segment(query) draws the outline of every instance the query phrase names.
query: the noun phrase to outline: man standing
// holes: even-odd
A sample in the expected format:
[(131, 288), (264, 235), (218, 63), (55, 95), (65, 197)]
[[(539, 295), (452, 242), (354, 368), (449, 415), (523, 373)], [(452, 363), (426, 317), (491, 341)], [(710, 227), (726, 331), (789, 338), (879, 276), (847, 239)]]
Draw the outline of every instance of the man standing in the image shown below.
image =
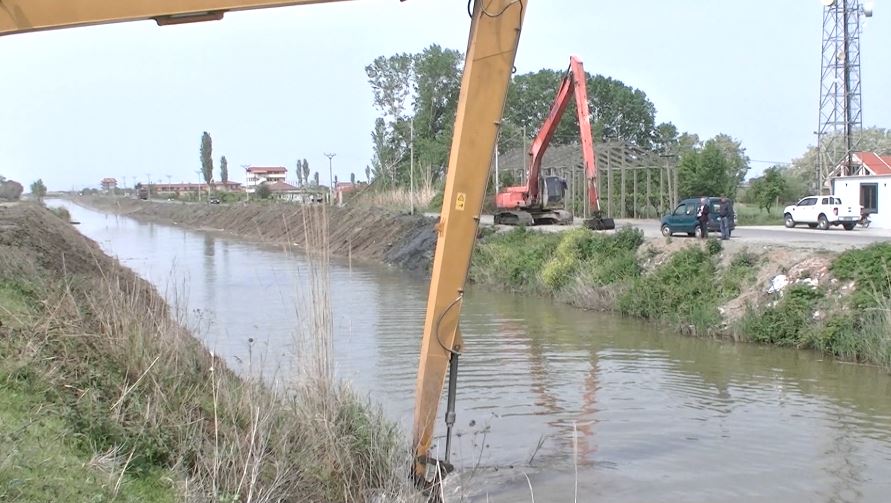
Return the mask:
[(697, 218), (699, 222), (700, 226), (700, 235), (702, 239), (707, 239), (708, 235), (708, 230), (709, 216), (710, 210), (708, 200), (705, 196), (701, 200), (701, 204), (697, 214)]
[(722, 196), (720, 201), (719, 212), (719, 220), (721, 236), (721, 240), (728, 240), (730, 237), (730, 222), (731, 214), (730, 203), (726, 196)]

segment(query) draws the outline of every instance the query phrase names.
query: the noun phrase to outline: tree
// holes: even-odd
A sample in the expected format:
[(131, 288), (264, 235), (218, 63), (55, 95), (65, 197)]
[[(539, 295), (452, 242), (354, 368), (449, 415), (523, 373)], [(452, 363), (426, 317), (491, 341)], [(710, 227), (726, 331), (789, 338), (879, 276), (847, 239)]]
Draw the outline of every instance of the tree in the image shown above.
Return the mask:
[(318, 187), (320, 186), (319, 179), (319, 172), (316, 171), (314, 174), (314, 184), (317, 188)]
[(657, 125), (654, 132), (653, 149), (660, 154), (667, 154), (677, 152), (680, 142), (679, 132), (676, 126), (669, 122)]
[(356, 176), (354, 172), (353, 171), (350, 175), (350, 183), (354, 185), (356, 184)]
[(336, 187), (338, 183), (338, 177), (336, 174), (334, 177), (333, 183), (334, 181), (334, 186)]
[[(616, 79), (599, 75), (586, 74), (586, 84), (591, 125), (595, 139), (620, 140), (643, 147), (650, 147), (657, 136), (655, 121), (655, 107), (649, 100), (644, 92), (631, 87)], [(508, 123), (526, 129), (529, 137), (533, 136), (545, 121), (564, 74), (563, 70), (542, 69), (538, 71), (514, 76), (509, 89), (504, 115)], [(571, 111), (577, 106), (572, 102), (557, 127), (552, 143), (557, 144), (575, 143), (579, 141), (578, 115)], [(511, 135), (503, 137), (502, 147), (510, 148), (519, 146)], [(670, 133), (671, 128), (663, 125), (662, 134)]]
[(204, 179), (207, 184), (211, 184), (213, 168), (212, 151), (212, 140), (209, 134), (205, 131), (202, 136), (200, 150), (200, 157), (202, 169), (202, 174)]
[(721, 134), (707, 141), (700, 148), (697, 135), (685, 134), (679, 136), (678, 149), (682, 152), (678, 170), (678, 181), (680, 193), (684, 197), (724, 195), (735, 199), (738, 187), (748, 170), (748, 158), (740, 144), (727, 135)]
[(13, 180), (10, 180), (0, 175), (0, 200), (15, 201), (19, 199), (23, 191), (23, 186), (19, 183)]
[(443, 175), (447, 162), (458, 99), (464, 57), (459, 51), (443, 48), (435, 44), (416, 54), (401, 53), (388, 57), (378, 57), (365, 69), (374, 95), (374, 105), (382, 114), (376, 120), (372, 132), (373, 149), (372, 170), (384, 186), (405, 185), (409, 180), (410, 152), (413, 138), (416, 167), (426, 174), (425, 179), (437, 178)]
[(256, 196), (260, 199), (267, 199), (271, 196), (271, 191), (267, 184), (264, 182), (257, 186), (257, 188), (255, 192)]
[(298, 186), (302, 186), (304, 183), (303, 171), (302, 166), (302, 162), (299, 158), (296, 163), (296, 168), (295, 170), (297, 178)]
[[(784, 173), (791, 191), (796, 191), (795, 200), (812, 192), (816, 192), (816, 172), (819, 165), (819, 158), (817, 146), (812, 145), (799, 157), (792, 160), (791, 165)], [(891, 129), (882, 128), (874, 126), (868, 128), (864, 128), (860, 133), (857, 145), (858, 150), (874, 152), (880, 155), (891, 155)], [(845, 141), (839, 136), (834, 135), (824, 138), (824, 142), (841, 142)], [(832, 164), (840, 160), (827, 159), (824, 154), (823, 162)]]
[(309, 178), (310, 172), (309, 165), (307, 159), (304, 158), (302, 162), (303, 178), (305, 183), (309, 183)]
[(38, 179), (37, 181), (33, 182), (30, 186), (31, 193), (38, 201), (42, 201), (46, 194), (47, 189), (42, 179)]
[(222, 155), (220, 162), (220, 178), (221, 182), (225, 185), (228, 181), (228, 163), (226, 157)]
[(787, 182), (781, 169), (778, 165), (767, 169), (761, 177), (752, 180), (749, 190), (752, 201), (756, 203), (760, 209), (764, 209), (770, 214), (772, 205), (787, 192)]
[(728, 163), (728, 177), (727, 182), (728, 186), (725, 190), (725, 194), (731, 197), (735, 195), (737, 188), (744, 180), (750, 168), (749, 163), (750, 159), (745, 153), (745, 148), (742, 147), (741, 142), (726, 134), (720, 133), (710, 140), (720, 149)]
[(366, 165), (365, 172), (366, 176), (366, 180), (370, 185), (371, 168), (370, 166)]
[(690, 151), (682, 157), (678, 169), (679, 192), (682, 197), (689, 197), (726, 195), (728, 164), (717, 144), (713, 143), (708, 143), (700, 150)]

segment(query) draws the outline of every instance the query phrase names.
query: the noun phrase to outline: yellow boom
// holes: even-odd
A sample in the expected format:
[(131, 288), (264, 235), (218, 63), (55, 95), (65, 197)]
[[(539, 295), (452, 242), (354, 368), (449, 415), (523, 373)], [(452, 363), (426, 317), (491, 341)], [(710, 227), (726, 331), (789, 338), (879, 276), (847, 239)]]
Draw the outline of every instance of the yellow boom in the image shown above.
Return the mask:
[[(431, 481), (430, 466), (438, 466), (428, 456), (434, 429), (435, 420), (447, 370), (450, 374), (449, 406), (446, 418), (449, 439), (454, 418), (453, 405), (458, 353), (463, 349), (458, 326), (464, 286), (478, 226), (490, 164), (528, 0), (474, 0), (470, 33), (451, 149), (430, 287), (417, 378), (413, 438), (416, 455), (414, 473), (418, 481)], [(152, 19), (161, 25), (222, 19), (225, 12), (232, 11), (342, 1), (346, 0), (0, 0), (0, 35), (119, 22)], [(447, 440), (445, 459), (447, 467), (449, 444)]]

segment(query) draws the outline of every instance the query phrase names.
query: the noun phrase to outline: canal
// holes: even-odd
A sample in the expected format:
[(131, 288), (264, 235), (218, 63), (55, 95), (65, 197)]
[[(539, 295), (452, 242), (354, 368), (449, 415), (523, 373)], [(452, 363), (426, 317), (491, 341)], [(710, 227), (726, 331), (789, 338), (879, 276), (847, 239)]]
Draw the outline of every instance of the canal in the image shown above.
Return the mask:
[[(543, 501), (596, 501), (788, 501), (886, 501), (891, 491), (891, 376), (873, 367), (838, 363), (814, 353), (690, 338), (613, 315), (580, 311), (544, 300), (470, 288), (465, 300), (461, 327), (467, 345), (459, 378), (457, 435), (453, 459), (458, 468), (459, 493), (468, 501)], [(82, 233), (98, 242), (105, 251), (156, 285), (208, 347), (240, 372), (285, 379), (295, 371), (295, 333), (302, 324), (300, 303), (308, 303), (309, 265), (302, 256), (283, 249), (94, 211), (67, 202), (53, 201), (49, 205), (66, 205)], [(374, 402), (410, 433), (417, 360), (428, 286), (423, 279), (381, 266), (334, 261), (329, 265), (336, 374)]]

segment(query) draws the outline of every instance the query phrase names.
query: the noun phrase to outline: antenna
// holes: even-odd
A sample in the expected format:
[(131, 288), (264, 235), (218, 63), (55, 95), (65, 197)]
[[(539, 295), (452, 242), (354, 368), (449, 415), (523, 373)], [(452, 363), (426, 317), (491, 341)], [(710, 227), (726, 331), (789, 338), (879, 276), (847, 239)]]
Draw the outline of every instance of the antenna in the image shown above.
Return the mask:
[(827, 183), (830, 175), (837, 166), (842, 166), (840, 176), (858, 174), (862, 168), (854, 165), (853, 156), (857, 149), (862, 128), (862, 114), (860, 56), (861, 17), (871, 17), (873, 13), (873, 3), (868, 1), (864, 7), (859, 0), (822, 0), (824, 13), (823, 22), (821, 78), (820, 90), (818, 140), (818, 164), (816, 168), (816, 190), (823, 191), (828, 189)]

